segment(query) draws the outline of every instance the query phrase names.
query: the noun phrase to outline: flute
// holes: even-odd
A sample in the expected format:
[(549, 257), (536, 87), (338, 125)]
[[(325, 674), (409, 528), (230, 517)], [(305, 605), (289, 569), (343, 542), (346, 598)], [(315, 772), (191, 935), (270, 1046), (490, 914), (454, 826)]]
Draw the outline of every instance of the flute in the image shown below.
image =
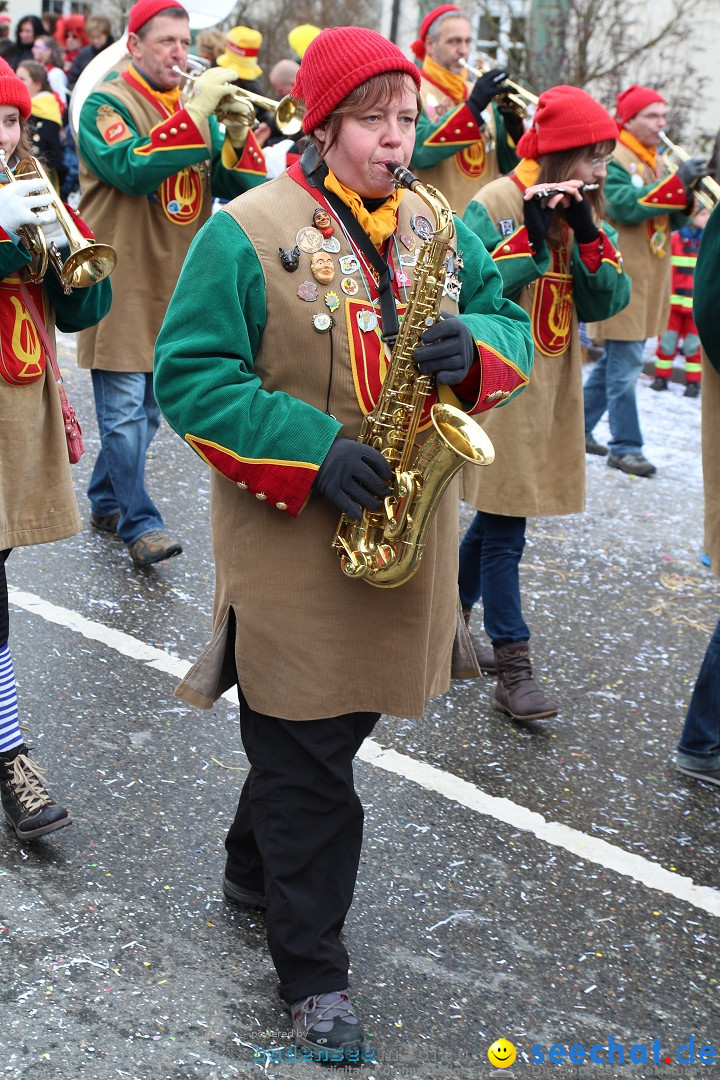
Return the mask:
[(557, 194), (572, 195), (574, 190), (582, 192), (597, 190), (600, 186), (598, 183), (589, 183), (583, 184), (580, 188), (568, 190), (553, 186), (544, 187), (540, 189), (533, 195), (533, 199), (538, 200), (545, 198), (549, 198)]

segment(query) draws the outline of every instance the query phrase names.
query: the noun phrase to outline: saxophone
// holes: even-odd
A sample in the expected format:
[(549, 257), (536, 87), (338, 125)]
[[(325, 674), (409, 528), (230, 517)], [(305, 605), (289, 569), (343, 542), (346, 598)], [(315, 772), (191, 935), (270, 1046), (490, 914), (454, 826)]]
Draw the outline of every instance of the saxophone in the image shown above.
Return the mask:
[(424, 330), (439, 319), (446, 255), (455, 235), (453, 215), (447, 200), (436, 188), (424, 185), (402, 165), (387, 165), (396, 183), (412, 190), (433, 210), (438, 225), (431, 237), (423, 241), (418, 253), (412, 290), (396, 342), (392, 347), (387, 374), (377, 404), (364, 418), (358, 441), (380, 450), (394, 472), (389, 495), (378, 512), (364, 511), (360, 520), (352, 520), (342, 514), (331, 545), (338, 551), (342, 570), (349, 578), (360, 578), (377, 587), (392, 588), (409, 581), (419, 567), (432, 518), (451, 479), (463, 464), (488, 465), (495, 459), (491, 441), (479, 425), (458, 408), (439, 402), (432, 406), (430, 415), (434, 431), (418, 451), (415, 445), (426, 399), (435, 392), (435, 378), (421, 375), (412, 358)]

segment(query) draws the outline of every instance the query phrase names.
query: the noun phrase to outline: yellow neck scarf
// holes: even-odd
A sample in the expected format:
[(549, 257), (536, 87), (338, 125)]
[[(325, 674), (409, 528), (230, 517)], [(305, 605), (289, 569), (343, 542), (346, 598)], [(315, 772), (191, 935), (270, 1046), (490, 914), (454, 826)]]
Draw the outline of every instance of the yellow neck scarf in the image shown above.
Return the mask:
[(371, 213), (367, 209), (358, 195), (339, 181), (330, 168), (324, 182), (326, 188), (338, 196), (349, 208), (378, 251), (388, 238), (397, 230), (397, 214), (400, 202), (404, 194), (404, 189), (396, 189), (393, 193), (378, 209)]
[(619, 132), (619, 141), (634, 153), (647, 165), (656, 173), (657, 167), (657, 151), (655, 147), (651, 149), (645, 146), (641, 143), (631, 134), (624, 129)]
[(180, 88), (176, 87), (165, 91), (161, 91), (153, 88), (131, 62), (129, 69), (134, 79), (144, 87), (165, 109), (169, 116), (174, 114), (177, 110), (179, 104), (180, 94)]
[(464, 100), (467, 76), (465, 72), (459, 75), (455, 74), (440, 66), (427, 55), (423, 60), (422, 73), (427, 79), (440, 88), (454, 101), (458, 104)]
[(537, 183), (540, 170), (540, 164), (536, 160), (529, 158), (524, 158), (519, 162), (514, 171), (515, 176), (525, 188), (533, 186)]

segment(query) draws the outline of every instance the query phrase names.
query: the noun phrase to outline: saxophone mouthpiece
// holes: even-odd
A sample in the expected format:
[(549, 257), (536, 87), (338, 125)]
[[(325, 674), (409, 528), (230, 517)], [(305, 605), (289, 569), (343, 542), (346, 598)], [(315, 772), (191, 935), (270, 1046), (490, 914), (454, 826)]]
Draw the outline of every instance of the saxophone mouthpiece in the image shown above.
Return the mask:
[(411, 189), (413, 184), (419, 182), (417, 177), (400, 163), (388, 162), (384, 164), (392, 175), (397, 185), (406, 187)]

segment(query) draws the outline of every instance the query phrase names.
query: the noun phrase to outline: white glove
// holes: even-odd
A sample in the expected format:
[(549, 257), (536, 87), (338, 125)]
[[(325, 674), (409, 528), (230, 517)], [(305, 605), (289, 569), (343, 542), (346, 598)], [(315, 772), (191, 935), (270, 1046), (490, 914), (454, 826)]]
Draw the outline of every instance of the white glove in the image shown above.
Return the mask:
[(185, 108), (197, 126), (214, 113), (222, 100), (234, 91), (233, 82), (238, 79), (238, 74), (221, 67), (215, 67), (203, 72), (194, 82), (192, 94)]
[[(0, 187), (0, 226), (9, 232), (16, 233), (19, 227), (26, 225), (35, 225), (48, 224), (56, 220), (55, 210), (49, 204), (52, 197), (41, 179), (29, 178), (6, 183)], [(33, 208), (46, 207), (41, 212), (35, 213)]]

